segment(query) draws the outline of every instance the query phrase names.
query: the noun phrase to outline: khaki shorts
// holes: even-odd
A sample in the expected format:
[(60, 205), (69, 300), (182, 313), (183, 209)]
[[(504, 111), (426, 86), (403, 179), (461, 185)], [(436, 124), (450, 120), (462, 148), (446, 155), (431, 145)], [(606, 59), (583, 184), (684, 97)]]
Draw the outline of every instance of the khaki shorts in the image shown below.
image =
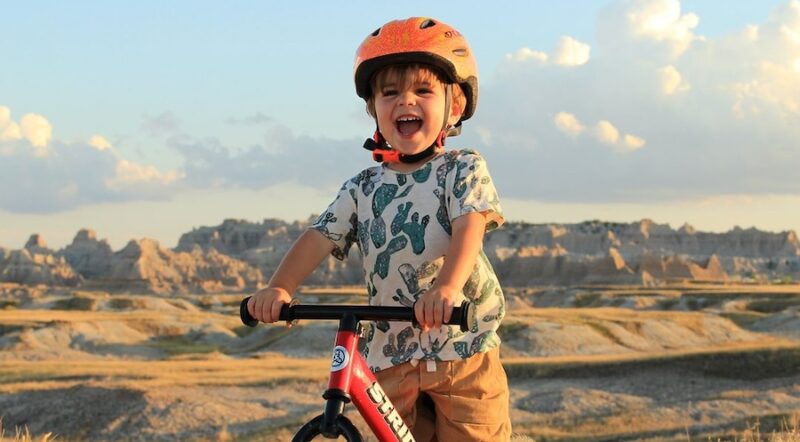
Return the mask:
[[(418, 442), (480, 441), (501, 442), (509, 440), (511, 433), (509, 413), (509, 395), (506, 375), (499, 358), (499, 348), (461, 360), (435, 362), (435, 367), (426, 361), (410, 362), (386, 369), (375, 374), (379, 382), (412, 432)], [(424, 406), (432, 402), (433, 408)]]

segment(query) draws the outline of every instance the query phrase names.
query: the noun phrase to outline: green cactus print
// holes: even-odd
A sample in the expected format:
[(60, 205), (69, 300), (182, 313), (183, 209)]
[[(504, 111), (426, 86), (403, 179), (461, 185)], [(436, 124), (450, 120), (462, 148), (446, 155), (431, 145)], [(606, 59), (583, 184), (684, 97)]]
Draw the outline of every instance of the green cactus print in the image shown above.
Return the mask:
[(373, 243), (376, 249), (381, 248), (386, 242), (386, 231), (385, 222), (380, 217), (373, 220), (370, 230), (370, 235)]
[(362, 192), (364, 196), (368, 196), (373, 192), (375, 183), (373, 179), (378, 173), (376, 170), (369, 168), (371, 169), (366, 169), (353, 179), (352, 182), (357, 185), (361, 184), (360, 185)]
[(446, 178), (447, 174), (455, 168), (456, 159), (453, 155), (449, 154), (445, 156), (445, 162), (437, 168), (436, 173), (437, 184), (440, 188), (444, 188), (446, 184)]
[(317, 229), (318, 230), (333, 241), (338, 241), (344, 236), (339, 233), (333, 233), (328, 230), (328, 224), (332, 223), (336, 223), (338, 219), (333, 213), (327, 212), (319, 217), (315, 224), (318, 226)]
[(484, 283), (480, 291), (480, 297), (473, 299), (473, 303), (477, 306), (482, 305), (489, 297), (491, 295), (495, 293), (495, 288), (500, 289), (496, 285), (495, 281), (491, 279), (487, 279)]
[(359, 244), (363, 255), (369, 255), (370, 234), (369, 232), (370, 224), (370, 220), (368, 219), (363, 222), (364, 223), (358, 222), (357, 225), (357, 231)]
[(446, 154), (444, 163), (439, 166), (436, 171), (437, 188), (433, 190), (434, 195), (436, 196), (439, 202), (439, 206), (436, 213), (436, 219), (443, 229), (448, 235), (452, 235), (452, 229), (448, 212), (447, 201), (446, 183), (447, 179), (447, 174), (455, 168), (455, 156), (449, 153)]
[[(337, 244), (333, 255), (343, 257), (353, 242), (359, 246), (365, 269), (366, 290), (370, 305), (397, 305), (410, 306), (430, 288), (440, 271), (452, 233), (451, 218), (473, 211), (489, 211), (499, 215), (488, 218), (487, 229), (502, 221), (498, 197), (482, 158), (467, 151), (448, 151), (412, 173), (400, 173), (386, 170), (385, 166), (370, 167), (346, 182), (334, 201), (313, 226)], [(364, 331), (369, 369), (376, 371), (414, 359), (443, 360), (469, 356), (497, 345), (500, 341), (495, 332), (499, 322), (507, 312), (502, 299), (502, 291), (486, 255), (481, 251), (462, 290), (465, 297), (479, 304), (478, 313), (470, 318), (469, 331), (463, 332), (453, 326), (424, 332), (418, 327), (375, 321)]]
[(420, 278), (426, 279), (437, 274), (439, 270), (439, 266), (435, 263), (429, 262), (425, 262), (420, 265), (419, 269), (414, 269), (412, 265), (405, 263), (399, 266), (398, 271), (408, 291), (408, 297), (403, 293), (401, 289), (397, 289), (396, 294), (393, 299), (402, 302), (403, 299), (412, 299), (411, 303), (419, 299), (419, 296), (424, 292), (423, 288), (419, 285)]
[(374, 193), (372, 201), (372, 210), (375, 218), (379, 218), (383, 213), (387, 206), (395, 199), (407, 196), (413, 186), (407, 186), (401, 194), (397, 195), (398, 186), (393, 184), (382, 184)]
[(454, 350), (463, 358), (467, 358), (477, 353), (486, 351), (499, 345), (495, 332), (491, 331), (487, 331), (474, 338), (468, 350), (466, 342), (458, 342), (454, 343)]
[(480, 268), (477, 264), (473, 267), (473, 271), (471, 273), (462, 290), (464, 295), (469, 300), (474, 300), (477, 296), (478, 285), (480, 281)]
[(421, 344), (422, 336), (420, 334), (420, 347), (424, 355), (422, 358), (424, 360), (434, 360), (441, 361), (439, 355), (448, 343), (450, 340), (449, 338), (440, 343), (439, 338), (431, 339), (430, 333), (428, 335), (428, 345), (426, 346)]
[(413, 266), (407, 263), (399, 265), (398, 271), (401, 277), (407, 288), (409, 293), (416, 294), (420, 292), (420, 290), (417, 273)]
[(391, 332), (388, 336), (388, 342), (383, 348), (383, 355), (390, 358), (393, 365), (398, 365), (410, 360), (419, 347), (418, 342), (408, 342), (415, 334), (411, 326), (409, 326), (402, 330), (396, 337)]
[(404, 293), (399, 287), (396, 291), (394, 296), (392, 296), (392, 299), (397, 302), (401, 305), (405, 307), (412, 307), (414, 304), (416, 298), (412, 298)]
[(411, 201), (397, 206), (398, 211), (393, 220), (391, 224), (391, 233), (395, 236), (401, 232), (404, 224), (413, 205)]
[(432, 170), (432, 163), (428, 162), (424, 167), (418, 170), (413, 172), (412, 175), (413, 180), (417, 183), (423, 183), (427, 181), (429, 177)]
[(401, 288), (397, 288), (395, 294), (392, 299), (404, 306), (411, 307), (418, 298), (421, 291), (418, 284), (417, 271), (409, 264), (405, 263), (399, 266), (398, 271), (408, 291), (407, 295)]
[(420, 222), (418, 211), (413, 214), (410, 222), (406, 222), (409, 213), (414, 204), (410, 202), (408, 202), (397, 206), (398, 210), (391, 224), (391, 231), (392, 235), (396, 235), (402, 231), (406, 234), (411, 241), (412, 245), (412, 249), (415, 254), (421, 254), (425, 249), (425, 239), (424, 241), (425, 229), (428, 224), (430, 217), (426, 214)]
[(471, 170), (475, 166), (470, 166), (466, 163), (458, 162), (457, 167), (454, 187), (453, 194), (456, 198), (461, 199), (467, 191), (468, 187), (466, 181), (466, 177), (462, 177), (461, 174), (462, 170), (467, 168)]
[(423, 216), (422, 220), (420, 221), (418, 212), (415, 212), (412, 216), (410, 223), (405, 223), (402, 228), (403, 232), (408, 236), (411, 241), (413, 253), (420, 255), (425, 249), (425, 230), (429, 222), (430, 217), (427, 215)]
[[(500, 321), (504, 318), (505, 314), (505, 304), (501, 302), (496, 314), (492, 315), (486, 315), (482, 318), (483, 322), (487, 323), (495, 321)], [(498, 288), (495, 292), (502, 298), (502, 294)]]
[(391, 255), (403, 249), (407, 245), (408, 241), (405, 237), (401, 236), (392, 239), (389, 243), (386, 249), (381, 252), (377, 256), (373, 273), (378, 275), (385, 280), (388, 274)]
[(439, 206), (436, 213), (436, 218), (440, 225), (447, 234), (450, 235), (452, 234), (452, 229), (448, 213), (447, 205), (446, 201), (445, 192), (438, 188), (433, 190), (434, 195), (438, 198), (439, 202)]

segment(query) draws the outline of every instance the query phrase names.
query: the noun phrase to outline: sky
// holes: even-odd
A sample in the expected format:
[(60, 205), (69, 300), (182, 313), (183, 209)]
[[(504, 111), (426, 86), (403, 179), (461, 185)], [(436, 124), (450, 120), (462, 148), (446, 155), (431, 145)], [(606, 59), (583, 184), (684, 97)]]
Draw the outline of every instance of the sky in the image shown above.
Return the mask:
[(372, 162), (361, 143), (375, 128), (353, 88), (352, 71), (355, 50), (365, 36), (390, 19), (429, 15), (455, 27), (468, 39), (480, 69), (478, 110), (458, 138), (448, 139), (448, 147), (476, 148), (486, 158), (508, 220), (538, 223), (602, 220), (626, 223), (646, 218), (678, 228), (686, 222), (700, 230), (724, 232), (736, 226), (774, 231), (800, 229), (800, 0), (658, 0), (458, 2), (248, 2), (177, 1), (77, 2), (39, 1), (5, 3), (0, 55), (0, 247), (20, 248), (31, 234), (40, 233), (51, 248), (65, 247), (82, 227), (92, 229), (118, 250), (130, 239), (148, 237), (174, 248), (180, 235), (196, 227), (218, 225), (226, 218), (304, 220), (324, 210), (342, 183)]

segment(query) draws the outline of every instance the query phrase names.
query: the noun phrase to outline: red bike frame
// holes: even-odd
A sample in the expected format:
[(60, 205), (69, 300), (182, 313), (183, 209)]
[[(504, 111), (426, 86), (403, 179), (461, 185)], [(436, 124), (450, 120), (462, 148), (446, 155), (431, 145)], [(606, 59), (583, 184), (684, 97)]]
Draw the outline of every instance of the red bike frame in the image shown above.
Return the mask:
[[(358, 339), (362, 330), (359, 320), (381, 320), (415, 322), (413, 307), (377, 307), (354, 305), (284, 305), (279, 316), (279, 320), (292, 321), (299, 319), (339, 319), (339, 326), (334, 347), (328, 388), (323, 395), (326, 404), (324, 412), (302, 427), (292, 442), (307, 441), (320, 434), (326, 437), (335, 438), (342, 435), (349, 441), (362, 441), (360, 433), (343, 414), (345, 404), (352, 402), (380, 442), (414, 442), (413, 435), (369, 368), (358, 350)], [(465, 332), (475, 320), (472, 305), (466, 302), (454, 309), (449, 324), (458, 325)], [(240, 304), (240, 317), (247, 326), (255, 326), (259, 322), (250, 315), (247, 309), (248, 297)]]
[(323, 397), (327, 398), (334, 396), (339, 392), (343, 392), (351, 400), (375, 435), (381, 441), (393, 441), (412, 442), (414, 439), (408, 427), (368, 367), (363, 357), (357, 350), (358, 336), (358, 330), (343, 330), (339, 329), (334, 346), (330, 378), (327, 392)]

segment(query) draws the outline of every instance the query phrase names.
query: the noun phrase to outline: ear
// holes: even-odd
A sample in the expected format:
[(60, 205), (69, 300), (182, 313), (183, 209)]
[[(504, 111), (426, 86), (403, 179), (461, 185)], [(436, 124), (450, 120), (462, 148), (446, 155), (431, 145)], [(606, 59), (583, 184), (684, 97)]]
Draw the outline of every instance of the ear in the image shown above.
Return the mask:
[(462, 106), (457, 102), (460, 100), (453, 100), (451, 105), (450, 114), (447, 121), (449, 126), (454, 126), (458, 122), (462, 115), (463, 111)]

